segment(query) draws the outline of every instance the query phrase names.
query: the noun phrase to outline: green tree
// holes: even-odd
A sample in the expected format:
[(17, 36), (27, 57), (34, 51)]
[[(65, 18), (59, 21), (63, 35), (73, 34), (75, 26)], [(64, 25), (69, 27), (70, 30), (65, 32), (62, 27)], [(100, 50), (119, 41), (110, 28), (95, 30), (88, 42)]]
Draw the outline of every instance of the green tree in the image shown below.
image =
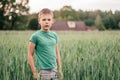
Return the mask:
[(100, 15), (97, 15), (95, 21), (95, 26), (100, 30), (104, 30), (106, 28), (104, 26)]
[(74, 9), (73, 10), (71, 6), (63, 6), (65, 7), (61, 8), (60, 12), (60, 16), (64, 19), (62, 20), (68, 21), (66, 20), (70, 20), (74, 21), (79, 19), (77, 13), (76, 15), (76, 11)]
[(36, 18), (34, 18), (30, 20), (28, 27), (29, 29), (34, 30), (40, 29), (40, 27), (38, 23), (38, 19)]
[(77, 12), (79, 20), (86, 21), (84, 20), (88, 19), (88, 13), (87, 12), (82, 10), (78, 10)]
[(119, 27), (117, 28), (120, 29), (120, 11), (115, 11), (114, 18), (115, 16), (116, 24), (117, 24), (119, 25), (115, 27)]
[(118, 27), (118, 25), (116, 21), (114, 16), (111, 14), (109, 14), (103, 18), (104, 26), (105, 24), (106, 29), (117, 29)]
[(90, 18), (85, 20), (85, 24), (88, 26), (93, 26), (94, 24), (94, 20)]
[[(16, 21), (20, 19), (18, 19), (19, 16), (28, 14), (29, 8), (28, 4), (28, 0), (1, 0), (0, 3), (0, 25), (1, 23), (0, 29), (15, 29), (16, 26), (15, 25)], [(8, 23), (9, 25), (10, 26), (7, 25)]]

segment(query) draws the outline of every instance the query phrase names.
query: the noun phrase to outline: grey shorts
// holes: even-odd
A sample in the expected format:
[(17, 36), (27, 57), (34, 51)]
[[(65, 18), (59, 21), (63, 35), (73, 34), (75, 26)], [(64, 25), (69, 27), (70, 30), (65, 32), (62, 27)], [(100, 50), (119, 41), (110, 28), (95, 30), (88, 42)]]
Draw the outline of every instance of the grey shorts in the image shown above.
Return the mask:
[(58, 80), (57, 69), (55, 68), (53, 69), (41, 70), (40, 71), (39, 76), (40, 80)]

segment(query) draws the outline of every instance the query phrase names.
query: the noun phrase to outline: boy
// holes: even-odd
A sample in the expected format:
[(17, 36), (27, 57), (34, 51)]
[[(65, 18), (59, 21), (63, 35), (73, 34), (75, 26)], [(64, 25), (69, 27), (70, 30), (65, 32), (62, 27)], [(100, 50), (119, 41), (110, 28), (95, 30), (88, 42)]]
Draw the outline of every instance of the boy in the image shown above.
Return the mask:
[[(38, 79), (36, 78), (40, 77), (40, 80), (58, 80), (56, 73), (57, 73), (57, 68), (60, 75), (60, 79), (62, 79), (63, 74), (62, 73), (61, 63), (60, 59), (60, 55), (58, 45), (58, 37), (56, 33), (51, 31), (50, 30), (51, 27), (53, 23), (53, 12), (50, 10), (46, 8), (45, 8), (41, 10), (38, 15), (38, 22), (41, 26), (41, 30), (38, 31), (33, 34), (32, 35), (30, 39), (29, 45), (28, 48), (28, 62), (31, 68), (33, 75), (34, 79)], [(34, 51), (35, 49), (36, 57), (36, 61), (34, 64)], [(40, 73), (38, 77), (37, 73), (37, 68), (40, 69)], [(36, 67), (35, 65), (36, 63)]]

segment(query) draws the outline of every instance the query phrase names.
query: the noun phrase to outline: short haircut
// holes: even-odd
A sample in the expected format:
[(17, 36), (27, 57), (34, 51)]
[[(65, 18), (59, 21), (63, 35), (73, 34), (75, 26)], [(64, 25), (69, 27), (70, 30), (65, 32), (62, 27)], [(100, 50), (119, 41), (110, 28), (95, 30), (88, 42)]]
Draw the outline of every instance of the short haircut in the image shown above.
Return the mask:
[(38, 18), (40, 18), (40, 16), (44, 14), (44, 15), (49, 14), (53, 16), (53, 12), (49, 9), (47, 8), (43, 8), (38, 14)]

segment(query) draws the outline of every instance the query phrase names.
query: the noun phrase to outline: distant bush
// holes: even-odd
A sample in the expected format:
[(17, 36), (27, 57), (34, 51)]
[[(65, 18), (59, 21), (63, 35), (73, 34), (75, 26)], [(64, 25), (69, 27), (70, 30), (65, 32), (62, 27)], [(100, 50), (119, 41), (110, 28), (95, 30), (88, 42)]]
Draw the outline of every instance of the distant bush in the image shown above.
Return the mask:
[(31, 19), (28, 25), (28, 29), (35, 30), (39, 29), (40, 27), (38, 23), (38, 22), (37, 18), (32, 18), (34, 19)]

